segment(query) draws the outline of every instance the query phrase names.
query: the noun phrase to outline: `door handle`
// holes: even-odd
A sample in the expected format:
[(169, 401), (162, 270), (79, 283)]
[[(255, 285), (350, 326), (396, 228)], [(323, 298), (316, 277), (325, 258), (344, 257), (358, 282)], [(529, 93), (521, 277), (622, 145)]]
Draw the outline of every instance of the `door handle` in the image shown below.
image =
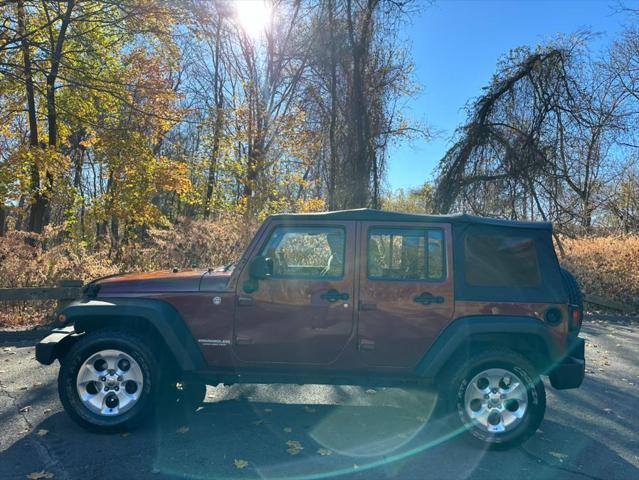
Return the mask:
[(366, 303), (360, 302), (359, 306), (359, 310), (362, 311), (369, 311), (376, 310), (377, 308), (376, 304), (372, 303)]
[(348, 293), (341, 293), (335, 289), (331, 289), (321, 294), (320, 298), (329, 302), (332, 303), (336, 302), (340, 300), (346, 301), (350, 298)]
[(253, 343), (253, 341), (251, 338), (247, 337), (236, 336), (235, 343), (238, 345), (248, 345)]
[(253, 299), (252, 297), (244, 296), (239, 296), (237, 299), (237, 305), (240, 306), (249, 306), (253, 305)]
[(414, 297), (414, 302), (423, 304), (424, 305), (439, 304), (444, 303), (445, 299), (441, 296), (434, 296), (428, 292), (424, 292), (419, 295)]

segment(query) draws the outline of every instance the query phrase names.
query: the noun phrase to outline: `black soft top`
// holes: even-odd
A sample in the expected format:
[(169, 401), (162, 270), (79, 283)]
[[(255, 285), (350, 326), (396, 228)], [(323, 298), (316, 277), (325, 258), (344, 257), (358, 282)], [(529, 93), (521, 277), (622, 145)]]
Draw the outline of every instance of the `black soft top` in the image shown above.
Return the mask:
[(471, 224), (497, 226), (512, 228), (523, 228), (545, 230), (553, 230), (550, 222), (529, 222), (480, 217), (466, 214), (438, 215), (412, 214), (363, 208), (359, 209), (312, 213), (287, 213), (272, 215), (271, 219), (296, 221), (305, 220), (377, 221), (392, 222), (417, 222), (463, 224)]

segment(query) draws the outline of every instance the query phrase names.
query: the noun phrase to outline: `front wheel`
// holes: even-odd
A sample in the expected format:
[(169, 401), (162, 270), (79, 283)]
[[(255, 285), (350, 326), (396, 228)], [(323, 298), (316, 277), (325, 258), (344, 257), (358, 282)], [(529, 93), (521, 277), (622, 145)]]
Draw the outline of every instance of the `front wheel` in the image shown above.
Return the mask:
[(140, 339), (126, 332), (110, 331), (99, 331), (85, 334), (71, 348), (61, 363), (58, 379), (58, 390), (61, 401), (68, 414), (80, 425), (91, 430), (105, 432), (128, 429), (140, 423), (152, 409), (153, 404), (152, 399), (157, 383), (156, 361), (152, 352)]
[(473, 354), (464, 362), (455, 367), (449, 375), (446, 397), (451, 420), (456, 427), (466, 430), (472, 439), (492, 448), (506, 448), (522, 443), (536, 431), (543, 419), (546, 403), (545, 391), (543, 383), (528, 360), (516, 352), (499, 349)]

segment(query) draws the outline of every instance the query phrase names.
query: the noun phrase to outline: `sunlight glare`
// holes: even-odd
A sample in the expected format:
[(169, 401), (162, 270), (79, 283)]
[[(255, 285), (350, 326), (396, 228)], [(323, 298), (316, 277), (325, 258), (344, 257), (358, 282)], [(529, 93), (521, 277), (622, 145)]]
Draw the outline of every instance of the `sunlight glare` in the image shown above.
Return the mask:
[(266, 0), (234, 0), (236, 16), (241, 27), (248, 36), (255, 38), (261, 35), (269, 23), (271, 18), (272, 13), (270, 1)]

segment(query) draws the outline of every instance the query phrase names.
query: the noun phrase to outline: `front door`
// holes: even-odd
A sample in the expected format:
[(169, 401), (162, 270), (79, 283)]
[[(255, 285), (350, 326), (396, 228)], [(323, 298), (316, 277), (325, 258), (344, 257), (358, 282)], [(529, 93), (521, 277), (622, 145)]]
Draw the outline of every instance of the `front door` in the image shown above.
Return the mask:
[(412, 370), (438, 335), (448, 323), (453, 315), (454, 305), (451, 262), (452, 257), (450, 224), (433, 224), (397, 223), (382, 225), (371, 222), (361, 222), (360, 227), (360, 250), (363, 254), (360, 264), (360, 293), (358, 331), (358, 347), (363, 361), (374, 366), (395, 367)]
[(354, 318), (353, 298), (354, 258), (356, 228), (354, 222), (309, 222), (302, 225), (273, 222), (254, 254), (266, 257), (273, 271), (267, 279), (256, 281), (250, 279), (249, 272), (250, 259), (239, 277), (234, 330), (234, 352), (241, 361), (252, 363), (323, 365), (333, 362), (345, 347), (352, 333)]

